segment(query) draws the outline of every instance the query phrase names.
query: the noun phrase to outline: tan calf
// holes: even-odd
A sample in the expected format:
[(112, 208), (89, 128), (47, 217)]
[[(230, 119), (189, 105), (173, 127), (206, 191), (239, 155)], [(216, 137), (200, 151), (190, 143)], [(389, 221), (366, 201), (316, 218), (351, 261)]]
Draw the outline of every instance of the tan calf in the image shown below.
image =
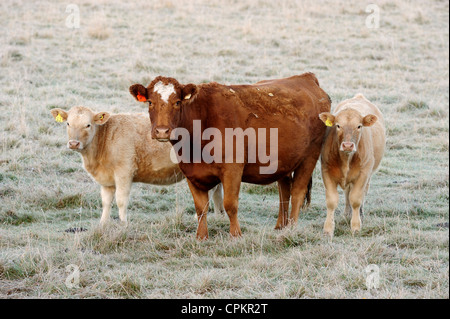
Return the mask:
[(351, 215), (351, 229), (353, 233), (361, 230), (361, 216), (364, 198), (368, 191), (371, 176), (378, 167), (383, 156), (385, 147), (385, 133), (384, 120), (381, 111), (361, 94), (358, 94), (354, 97), (342, 102), (337, 106), (333, 115), (327, 112), (319, 114), (320, 119), (329, 127), (322, 151), (321, 158), (322, 175), (326, 193), (327, 216), (324, 226), (324, 232), (332, 237), (334, 232), (334, 213), (338, 205), (338, 185), (344, 190), (346, 199), (345, 216)]
[[(127, 209), (132, 183), (137, 182), (159, 185), (169, 185), (180, 181), (185, 178), (177, 164), (173, 163), (170, 158), (171, 144), (161, 143), (151, 138), (148, 114), (110, 114), (106, 112), (96, 113), (86, 107), (78, 106), (66, 111), (56, 108), (50, 111), (57, 122), (66, 122), (68, 138), (67, 147), (81, 154), (84, 168), (101, 187), (102, 206), (103, 210), (100, 222), (102, 225), (109, 220), (112, 201), (115, 193), (118, 208), (120, 221), (126, 224), (127, 220)], [(223, 206), (222, 189), (221, 184), (216, 188), (212, 189), (215, 211), (224, 211)]]

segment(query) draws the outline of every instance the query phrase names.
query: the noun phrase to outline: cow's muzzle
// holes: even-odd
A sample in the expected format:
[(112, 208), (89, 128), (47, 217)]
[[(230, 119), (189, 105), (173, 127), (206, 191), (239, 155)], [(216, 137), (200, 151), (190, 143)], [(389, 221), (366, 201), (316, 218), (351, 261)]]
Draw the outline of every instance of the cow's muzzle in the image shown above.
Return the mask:
[(170, 137), (170, 128), (166, 127), (156, 127), (155, 130), (154, 138), (161, 142), (165, 142), (169, 141)]
[(67, 147), (70, 149), (74, 150), (78, 150), (82, 149), (82, 145), (79, 141), (75, 140), (69, 140), (67, 144)]
[(342, 142), (341, 145), (340, 150), (344, 152), (355, 152), (356, 150), (356, 148), (355, 143), (351, 142)]

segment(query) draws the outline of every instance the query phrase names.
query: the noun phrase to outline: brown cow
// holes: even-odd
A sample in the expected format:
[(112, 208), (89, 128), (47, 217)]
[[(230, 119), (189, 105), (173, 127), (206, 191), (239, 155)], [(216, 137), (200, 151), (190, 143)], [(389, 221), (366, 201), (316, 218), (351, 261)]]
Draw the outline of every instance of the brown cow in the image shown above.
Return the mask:
[(326, 191), (327, 217), (324, 226), (324, 232), (332, 238), (334, 231), (334, 213), (338, 203), (338, 196), (337, 185), (341, 186), (345, 193), (346, 202), (345, 215), (351, 215), (351, 228), (352, 232), (360, 231), (361, 227), (360, 213), (362, 213), (364, 198), (368, 191), (371, 176), (378, 167), (383, 156), (385, 147), (385, 133), (384, 120), (381, 111), (361, 94), (357, 94), (354, 98), (342, 102), (336, 107), (334, 115), (326, 112), (319, 115), (321, 119), (327, 126), (331, 126), (328, 130), (321, 155), (322, 176)]
[[(300, 208), (305, 198), (314, 168), (319, 157), (326, 129), (318, 117), (320, 113), (330, 111), (330, 101), (328, 96), (320, 87), (314, 74), (307, 73), (302, 75), (276, 80), (262, 81), (252, 85), (223, 85), (216, 83), (183, 85), (173, 78), (157, 77), (146, 88), (140, 84), (130, 86), (130, 93), (139, 101), (148, 101), (151, 126), (152, 137), (165, 142), (170, 140), (174, 147), (188, 139), (187, 155), (176, 150), (181, 169), (187, 178), (194, 201), (198, 220), (197, 239), (204, 239), (208, 237), (205, 206), (208, 200), (207, 191), (219, 183), (223, 182), (224, 194), (224, 207), (230, 219), (230, 232), (232, 236), (240, 236), (241, 232), (237, 217), (239, 192), (241, 183), (267, 184), (278, 181), (280, 196), (280, 209), (276, 228), (282, 228), (289, 223), (297, 223)], [(213, 161), (196, 156), (200, 153), (213, 156)], [(287, 213), (292, 195), (292, 207), (289, 219)], [(270, 131), (270, 141), (266, 142), (266, 129)], [(210, 148), (212, 142), (207, 143), (212, 137), (216, 147)], [(256, 147), (258, 148), (258, 157), (254, 156)]]
[[(66, 147), (80, 153), (83, 161), (83, 166), (95, 181), (101, 185), (101, 193), (103, 210), (100, 222), (102, 225), (109, 220), (112, 200), (115, 194), (121, 222), (127, 224), (126, 212), (130, 194), (132, 183), (137, 182), (159, 185), (167, 185), (182, 181), (184, 177), (176, 162), (172, 162), (169, 155), (171, 150), (171, 144), (163, 144), (151, 139), (148, 121), (148, 115), (140, 113), (136, 114), (110, 114), (106, 112), (97, 113), (86, 107), (78, 106), (67, 111), (57, 108), (51, 110), (51, 114), (59, 122), (66, 122), (69, 141)], [(220, 184), (216, 189), (211, 191), (214, 203), (215, 212), (223, 210), (222, 188)]]

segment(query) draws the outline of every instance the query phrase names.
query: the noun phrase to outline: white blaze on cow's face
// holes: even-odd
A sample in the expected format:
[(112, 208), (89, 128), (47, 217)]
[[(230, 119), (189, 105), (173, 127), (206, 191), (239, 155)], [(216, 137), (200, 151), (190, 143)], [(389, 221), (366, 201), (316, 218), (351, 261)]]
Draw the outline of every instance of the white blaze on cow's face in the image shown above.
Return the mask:
[(159, 76), (153, 80), (147, 88), (140, 84), (134, 84), (129, 88), (130, 94), (134, 96), (137, 101), (148, 103), (149, 107), (148, 109), (151, 122), (151, 132), (152, 138), (162, 142), (166, 142), (170, 140), (171, 131), (178, 127), (181, 117), (181, 112), (182, 106), (192, 102), (197, 94), (197, 86), (193, 84), (181, 85), (176, 79), (170, 78), (166, 78)]
[(175, 90), (174, 85), (171, 83), (166, 84), (166, 86), (161, 80), (154, 85), (154, 92), (159, 94), (162, 100), (166, 103), (168, 103), (169, 98), (171, 95), (176, 93)]
[[(153, 92), (157, 94), (154, 95), (159, 95), (159, 99), (157, 98), (151, 98), (150, 105), (149, 109), (152, 110), (156, 108), (156, 112), (159, 113), (155, 121), (152, 120), (153, 125), (152, 130), (152, 137), (162, 142), (166, 142), (169, 141), (172, 123), (170, 122), (172, 112), (177, 111), (180, 107), (181, 100), (177, 96), (174, 84), (169, 82), (170, 83), (165, 84), (161, 81), (158, 81), (153, 87)], [(150, 119), (151, 117), (152, 112), (150, 112)]]

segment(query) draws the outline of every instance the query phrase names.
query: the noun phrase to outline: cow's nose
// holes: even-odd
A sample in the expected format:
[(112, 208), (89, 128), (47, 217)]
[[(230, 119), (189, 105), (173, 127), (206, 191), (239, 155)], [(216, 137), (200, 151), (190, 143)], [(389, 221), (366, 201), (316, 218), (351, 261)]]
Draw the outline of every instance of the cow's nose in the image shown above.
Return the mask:
[(169, 137), (169, 133), (170, 129), (167, 127), (158, 127), (155, 129), (156, 133), (156, 138), (159, 140), (168, 140), (170, 136)]
[(80, 143), (79, 141), (74, 140), (70, 140), (68, 143), (69, 148), (72, 149), (77, 149), (79, 147)]
[(354, 147), (354, 143), (352, 142), (343, 142), (342, 145), (342, 149), (345, 151), (353, 151)]

